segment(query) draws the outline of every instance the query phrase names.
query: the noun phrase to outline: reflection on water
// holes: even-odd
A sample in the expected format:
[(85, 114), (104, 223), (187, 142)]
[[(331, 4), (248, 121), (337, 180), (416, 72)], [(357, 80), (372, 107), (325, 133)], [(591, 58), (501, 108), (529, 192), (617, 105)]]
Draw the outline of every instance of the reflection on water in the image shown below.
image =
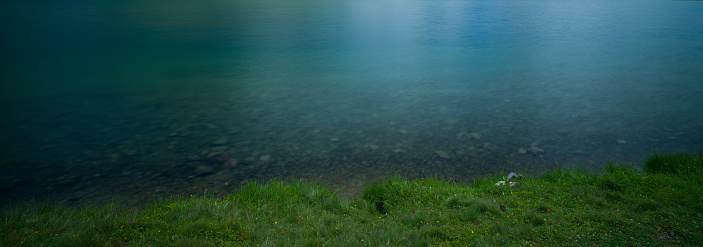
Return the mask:
[[(311, 178), (333, 186), (352, 196), (367, 184), (397, 172), (408, 177), (442, 176), (469, 183), (475, 176), (514, 171), (532, 175), (557, 167), (598, 169), (608, 161), (620, 161), (638, 166), (651, 151), (697, 151), (703, 144), (703, 71), (703, 24), (699, 17), (703, 7), (687, 2), (622, 3), (541, 1), (537, 2), (509, 1), (243, 1), (90, 3), (86, 2), (2, 2), (2, 112), (0, 159), (2, 197), (14, 201), (49, 195), (66, 202), (104, 199), (117, 195), (136, 200), (177, 193), (227, 192), (243, 181), (288, 177)], [(235, 168), (207, 160), (207, 155), (223, 151), (238, 162)]]

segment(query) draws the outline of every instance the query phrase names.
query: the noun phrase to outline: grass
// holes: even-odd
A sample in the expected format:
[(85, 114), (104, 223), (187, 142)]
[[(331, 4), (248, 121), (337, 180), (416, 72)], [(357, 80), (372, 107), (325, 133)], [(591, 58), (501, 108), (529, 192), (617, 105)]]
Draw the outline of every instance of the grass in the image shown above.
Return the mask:
[(670, 154), (653, 154), (646, 162), (642, 171), (620, 164), (608, 164), (600, 174), (579, 170), (554, 170), (536, 177), (521, 179), (519, 187), (495, 186), (495, 182), (505, 179), (505, 174), (497, 174), (477, 180), (468, 186), (437, 178), (426, 178), (410, 181), (396, 175), (366, 188), (361, 198), (349, 200), (339, 197), (336, 192), (308, 181), (294, 180), (249, 183), (223, 199), (203, 195), (164, 199), (145, 209), (132, 209), (118, 203), (99, 207), (68, 208), (51, 204), (34, 205), (28, 203), (4, 209), (0, 215), (0, 246), (350, 246), (565, 246), (614, 246), (618, 245), (669, 246), (703, 246), (703, 157), (682, 153)]

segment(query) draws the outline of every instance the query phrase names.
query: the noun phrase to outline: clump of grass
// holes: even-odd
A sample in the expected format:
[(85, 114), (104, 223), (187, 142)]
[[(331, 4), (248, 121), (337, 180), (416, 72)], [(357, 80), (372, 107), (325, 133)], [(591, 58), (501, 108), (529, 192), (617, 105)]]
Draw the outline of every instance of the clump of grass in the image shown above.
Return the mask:
[(613, 224), (622, 222), (621, 216), (615, 212), (609, 211), (597, 211), (593, 212), (590, 212), (585, 218), (589, 220), (591, 222), (595, 222), (607, 224)]
[(53, 204), (47, 202), (36, 205), (27, 202), (11, 208), (5, 208), (2, 212), (0, 219), (0, 232), (4, 232), (0, 238), (0, 245), (11, 246), (17, 245), (36, 246), (95, 246), (108, 244), (115, 245), (124, 245), (125, 241), (111, 233), (122, 232), (128, 233), (134, 231), (133, 222), (136, 214), (134, 210), (128, 209), (118, 202), (114, 201), (108, 205), (101, 207), (86, 205), (78, 209), (65, 207), (61, 205)]
[(655, 211), (661, 207), (661, 204), (655, 201), (651, 200), (643, 200), (635, 204), (635, 210), (644, 211)]
[(612, 177), (604, 176), (598, 178), (598, 183), (601, 188), (611, 191), (620, 191), (622, 190), (622, 186), (620, 185), (620, 181), (617, 180)]
[(603, 199), (599, 197), (591, 196), (585, 198), (585, 201), (590, 204), (600, 208), (605, 207), (607, 204), (607, 202)]
[(533, 226), (540, 226), (544, 224), (546, 220), (542, 214), (534, 211), (528, 211), (525, 215), (526, 222)]
[(552, 211), (553, 211), (552, 206), (549, 205), (541, 202), (537, 204), (536, 210), (542, 213), (548, 213)]
[(448, 198), (445, 203), (447, 208), (456, 208), (469, 207), (475, 204), (475, 200), (470, 199), (465, 197), (462, 197), (455, 195)]
[(476, 211), (480, 213), (484, 213), (496, 216), (501, 216), (503, 213), (500, 208), (498, 203), (482, 198), (480, 198), (475, 200), (475, 202), (473, 206), (476, 210)]
[(604, 191), (603, 193), (603, 197), (608, 200), (619, 202), (623, 200), (623, 196), (620, 192)]
[(655, 153), (648, 157), (648, 158), (645, 162), (643, 169), (646, 173), (654, 174), (657, 173), (678, 173), (687, 170), (690, 166), (694, 159), (690, 154), (683, 153), (677, 152), (679, 153), (665, 154), (661, 154)]

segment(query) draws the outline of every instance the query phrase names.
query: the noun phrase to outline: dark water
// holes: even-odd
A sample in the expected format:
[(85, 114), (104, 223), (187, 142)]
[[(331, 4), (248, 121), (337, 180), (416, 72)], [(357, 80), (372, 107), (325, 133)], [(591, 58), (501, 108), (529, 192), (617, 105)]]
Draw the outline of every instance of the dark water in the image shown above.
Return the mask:
[[(610, 160), (639, 166), (653, 150), (698, 152), (703, 146), (703, 3), (683, 1), (470, 1), (395, 1), (222, 1), (0, 1), (0, 73), (1, 79), (0, 172), (3, 203), (47, 197), (64, 202), (103, 201), (117, 195), (138, 202), (157, 196), (188, 193), (226, 193), (244, 181), (283, 177), (312, 178), (355, 196), (364, 185), (395, 173), (410, 177), (440, 176), (466, 182), (486, 174), (515, 171), (533, 175), (555, 167), (599, 169)], [(239, 162), (234, 170), (206, 162), (208, 153), (224, 151)], [(196, 166), (209, 166), (214, 174), (198, 174)]]

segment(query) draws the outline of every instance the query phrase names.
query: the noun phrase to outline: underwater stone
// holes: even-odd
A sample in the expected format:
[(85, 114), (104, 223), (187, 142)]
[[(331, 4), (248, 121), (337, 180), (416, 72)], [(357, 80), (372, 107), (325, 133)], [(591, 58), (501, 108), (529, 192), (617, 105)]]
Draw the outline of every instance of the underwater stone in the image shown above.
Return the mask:
[(442, 158), (447, 159), (451, 158), (450, 157), (446, 152), (439, 150), (435, 150), (434, 152), (439, 156)]
[(532, 146), (527, 150), (530, 152), (534, 154), (542, 153), (546, 152), (544, 150), (536, 146)]
[(224, 145), (228, 143), (228, 141), (227, 137), (224, 136), (212, 142), (211, 145), (215, 146), (219, 146)]
[(229, 159), (228, 161), (224, 163), (223, 168), (230, 169), (232, 169), (236, 167), (237, 165), (237, 160), (235, 159)]
[(476, 132), (473, 132), (469, 135), (472, 135), (470, 136), (477, 140), (481, 139), (482, 136), (480, 136), (482, 135)]
[(214, 170), (209, 166), (199, 166), (194, 169), (194, 175), (197, 176), (204, 176), (209, 175), (214, 173)]
[(186, 162), (196, 162), (201, 160), (201, 156), (195, 155), (191, 155), (186, 158)]
[(214, 153), (210, 153), (207, 157), (207, 161), (211, 163), (223, 163), (229, 160), (229, 157), (228, 153), (224, 152), (212, 152)]
[(213, 152), (222, 152), (227, 150), (231, 148), (230, 147), (225, 145), (226, 146), (215, 146), (210, 149)]

